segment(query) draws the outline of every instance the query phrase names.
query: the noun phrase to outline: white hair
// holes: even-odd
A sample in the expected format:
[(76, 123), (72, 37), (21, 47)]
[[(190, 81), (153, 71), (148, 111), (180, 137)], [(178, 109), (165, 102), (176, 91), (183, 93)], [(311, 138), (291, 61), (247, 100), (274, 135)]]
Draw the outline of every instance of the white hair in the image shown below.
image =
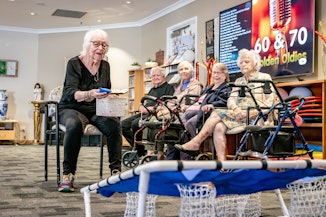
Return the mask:
[[(82, 46), (83, 50), (81, 51), (81, 55), (85, 56), (88, 48), (89, 48), (91, 41), (94, 36), (100, 36), (105, 38), (105, 40), (106, 44), (110, 44), (108, 42), (108, 36), (106, 32), (104, 30), (100, 29), (92, 29), (94, 30), (90, 30), (85, 34), (83, 44)], [(106, 52), (108, 51), (107, 49)]]
[(257, 71), (259, 71), (261, 67), (261, 58), (259, 54), (255, 51), (251, 49), (252, 50), (245, 49), (241, 49), (238, 53), (237, 64), (239, 68), (240, 66), (240, 62), (243, 58), (248, 57), (253, 60), (256, 72)]
[(190, 70), (193, 76), (194, 72), (194, 69), (193, 64), (188, 61), (183, 61), (179, 63), (177, 69), (178, 67), (178, 72), (182, 66), (186, 66), (189, 67)]

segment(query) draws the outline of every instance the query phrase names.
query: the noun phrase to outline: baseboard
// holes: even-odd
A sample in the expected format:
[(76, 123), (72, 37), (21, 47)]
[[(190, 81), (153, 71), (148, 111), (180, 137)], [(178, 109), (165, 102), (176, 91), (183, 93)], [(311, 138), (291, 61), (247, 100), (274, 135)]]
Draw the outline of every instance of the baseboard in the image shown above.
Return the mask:
[(16, 140), (16, 143), (22, 145), (30, 145), (35, 144), (34, 141), (35, 140)]

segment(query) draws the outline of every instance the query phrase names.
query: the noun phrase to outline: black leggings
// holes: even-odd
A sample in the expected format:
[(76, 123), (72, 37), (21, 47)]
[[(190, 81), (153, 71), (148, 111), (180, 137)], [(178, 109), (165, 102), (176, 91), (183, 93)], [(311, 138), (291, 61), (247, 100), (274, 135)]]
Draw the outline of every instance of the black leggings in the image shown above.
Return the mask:
[(87, 117), (81, 113), (73, 109), (64, 109), (59, 112), (60, 123), (66, 127), (66, 130), (63, 141), (64, 151), (63, 170), (63, 174), (66, 175), (70, 173), (75, 174), (77, 167), (77, 162), (81, 144), (84, 129), (88, 123), (92, 124), (98, 128), (107, 138), (108, 153), (109, 159), (109, 167), (111, 170), (116, 169), (121, 170), (121, 157), (122, 145), (121, 124), (119, 119), (114, 117), (107, 117), (97, 116), (94, 114)]

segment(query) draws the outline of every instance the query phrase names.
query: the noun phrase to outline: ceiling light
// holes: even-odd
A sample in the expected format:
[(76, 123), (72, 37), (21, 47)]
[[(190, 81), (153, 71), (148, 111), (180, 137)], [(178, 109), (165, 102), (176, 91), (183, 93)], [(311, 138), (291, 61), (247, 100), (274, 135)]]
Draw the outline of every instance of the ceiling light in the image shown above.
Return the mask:
[(35, 16), (37, 14), (35, 12), (31, 12), (30, 14), (31, 16)]
[(131, 4), (131, 1), (126, 1), (126, 4)]
[(97, 22), (100, 23), (101, 23), (101, 19), (98, 19)]

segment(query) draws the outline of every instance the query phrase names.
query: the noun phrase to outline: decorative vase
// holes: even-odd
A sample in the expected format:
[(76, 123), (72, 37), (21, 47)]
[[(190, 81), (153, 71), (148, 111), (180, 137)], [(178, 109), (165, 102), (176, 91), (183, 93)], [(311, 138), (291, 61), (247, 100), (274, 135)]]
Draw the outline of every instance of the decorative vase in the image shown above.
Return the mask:
[(0, 90), (0, 120), (6, 120), (7, 111), (8, 109), (8, 105), (7, 98), (8, 98), (6, 94), (6, 90)]

